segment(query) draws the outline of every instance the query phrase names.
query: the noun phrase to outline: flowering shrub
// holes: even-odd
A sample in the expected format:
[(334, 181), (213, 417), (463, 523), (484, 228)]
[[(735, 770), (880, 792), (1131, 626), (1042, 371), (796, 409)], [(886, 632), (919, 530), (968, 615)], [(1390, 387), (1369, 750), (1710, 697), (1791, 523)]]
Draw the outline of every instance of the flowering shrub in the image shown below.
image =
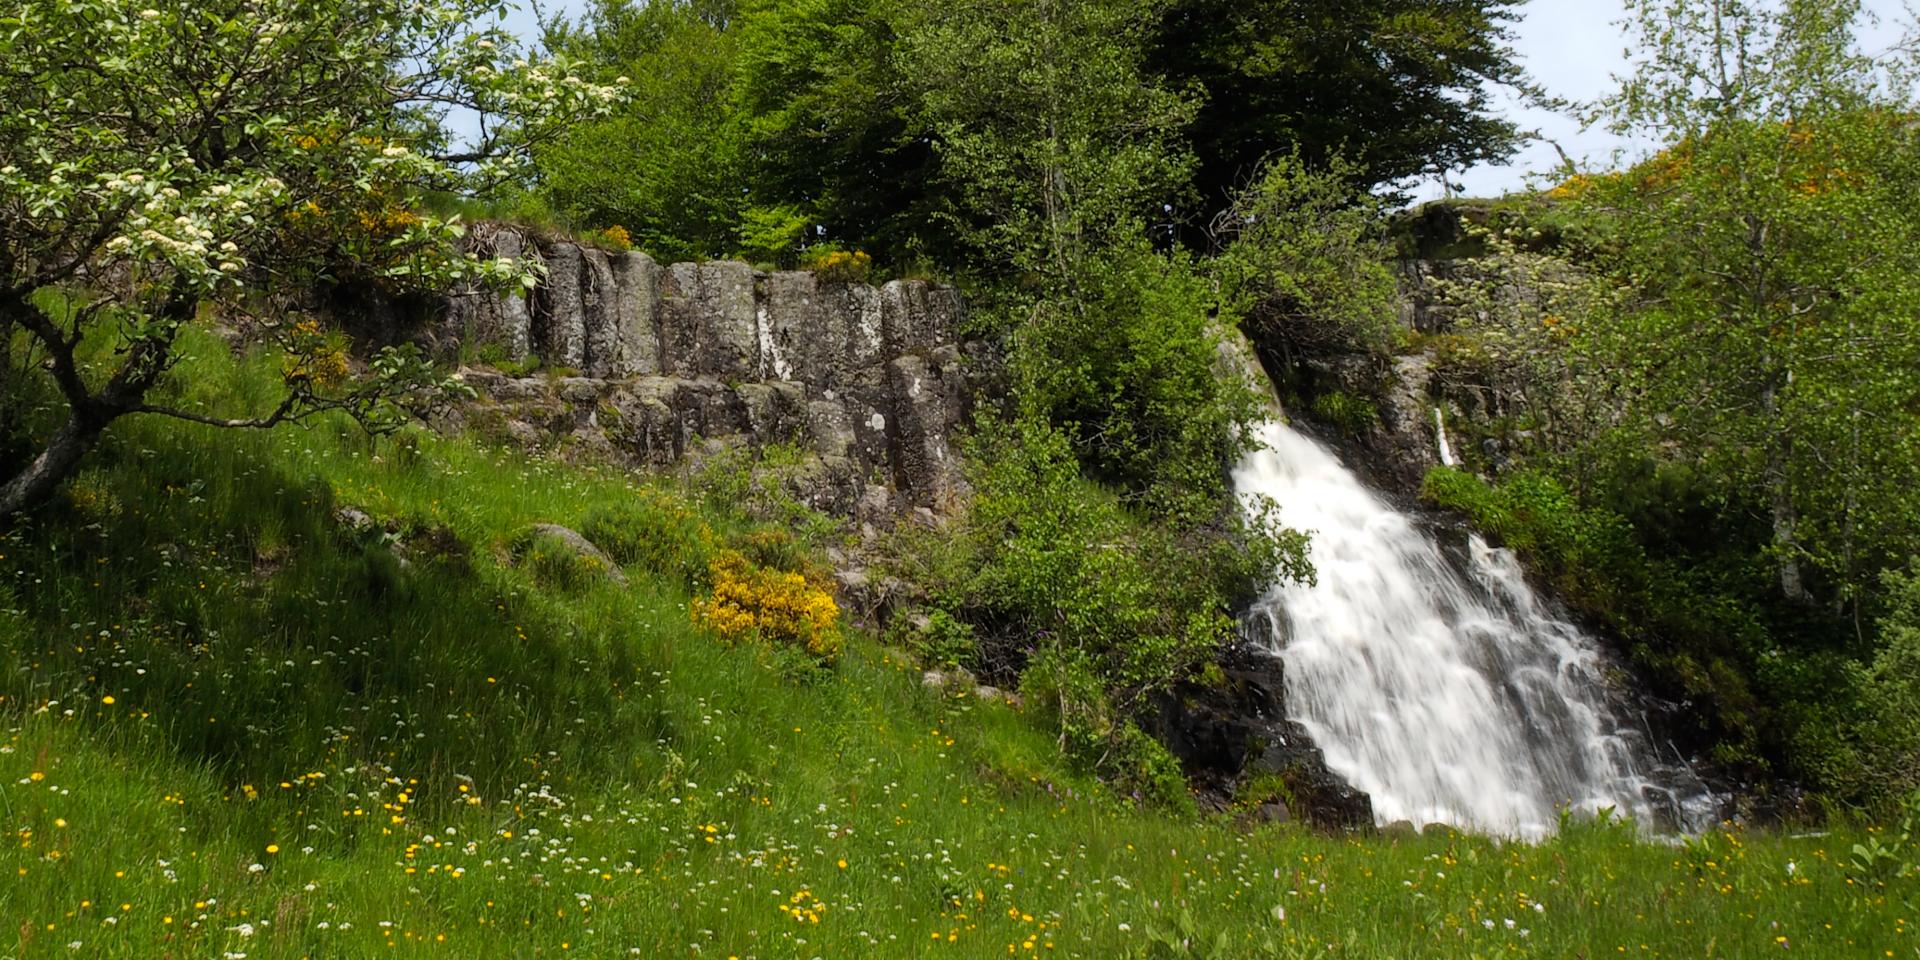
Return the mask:
[[(10, 244), (0, 263), (0, 311), (48, 357), (68, 405), (71, 430), (51, 435), (62, 449), (0, 465), (0, 513), (11, 514), (49, 497), (110, 421), (136, 412), (225, 427), (268, 427), (333, 411), (376, 416), (379, 430), (401, 421), (406, 403), (434, 387), (449, 400), (460, 391), (416, 358), (392, 352), (367, 366), (368, 380), (354, 389), (334, 357), (308, 369), (265, 416), (222, 416), (150, 402), (148, 396), (172, 366), (180, 330), (210, 309), (265, 314), (273, 332), (317, 282), (405, 291), (438, 290), (459, 282), (531, 286), (536, 267), (461, 252), (461, 219), (416, 209), (412, 199), (426, 193), (480, 196), (520, 177), (530, 168), (533, 152), (581, 120), (606, 115), (621, 102), (620, 85), (589, 83), (569, 58), (529, 51), (495, 22), (491, 0), (384, 0), (317, 4), (287, 0), (208, 5), (177, 0), (24, 0), (0, 11), (0, 157), (0, 232)], [(62, 323), (41, 319), (28, 303), (70, 291), (78, 274), (124, 280), (90, 285)], [(114, 342), (114, 362), (83, 373), (78, 360), (100, 342)], [(471, 133), (442, 129), (436, 121), (448, 112), (477, 117)]]
[(693, 621), (732, 643), (751, 640), (801, 648), (825, 663), (835, 661), (845, 645), (839, 626), (839, 609), (827, 587), (803, 574), (759, 567), (738, 551), (727, 550), (716, 553), (709, 565), (712, 596), (694, 601), (690, 611)]
[(585, 242), (618, 253), (629, 252), (633, 246), (630, 232), (623, 226), (616, 224), (602, 230), (590, 231), (583, 234), (580, 239)]
[(352, 371), (343, 337), (332, 336), (316, 321), (309, 318), (297, 321), (286, 334), (289, 349), (282, 362), (283, 377), (290, 384), (305, 380), (324, 389), (335, 389), (347, 380)]
[(809, 255), (804, 262), (804, 266), (815, 273), (821, 280), (829, 282), (862, 283), (867, 281), (871, 274), (871, 257), (863, 251), (824, 250)]

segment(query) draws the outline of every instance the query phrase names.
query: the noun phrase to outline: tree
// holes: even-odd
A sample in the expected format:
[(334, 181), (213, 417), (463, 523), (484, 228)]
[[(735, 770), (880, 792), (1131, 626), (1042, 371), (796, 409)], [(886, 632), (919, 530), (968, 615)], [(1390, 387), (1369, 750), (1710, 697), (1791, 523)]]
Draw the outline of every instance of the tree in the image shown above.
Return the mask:
[(1601, 221), (1611, 266), (1636, 292), (1636, 303), (1613, 323), (1589, 326), (1608, 350), (1629, 405), (1627, 423), (1644, 433), (1650, 449), (1669, 450), (1720, 477), (1729, 503), (1747, 502), (1754, 489), (1772, 531), (1771, 559), (1780, 595), (1804, 602), (1821, 593), (1839, 606), (1871, 586), (1879, 569), (1908, 550), (1920, 522), (1920, 472), (1913, 412), (1920, 396), (1920, 146), (1906, 112), (1909, 98), (1890, 70), (1854, 52), (1852, 30), (1860, 10), (1853, 0), (1785, 0), (1777, 5), (1727, 0), (1640, 0), (1633, 12), (1640, 34), (1635, 74), (1602, 108), (1618, 131), (1659, 137), (1671, 146), (1622, 176), (1577, 181), (1562, 190)]
[(624, 226), (640, 247), (665, 260), (723, 256), (735, 250), (736, 230), (748, 201), (749, 151), (733, 88), (738, 26), (731, 0), (598, 0), (581, 24), (560, 26), (553, 46), (597, 67), (605, 81), (622, 80), (629, 97), (611, 115), (572, 127), (536, 155), (539, 180), (556, 207), (574, 222), (599, 227)]
[(1210, 231), (1215, 245), (1224, 247), (1214, 266), (1232, 311), (1244, 317), (1250, 331), (1262, 340), (1305, 350), (1339, 349), (1387, 352), (1393, 327), (1395, 283), (1390, 268), (1382, 201), (1353, 189), (1353, 166), (1336, 158), (1320, 170), (1309, 169), (1297, 156), (1283, 155), (1269, 160), (1252, 185), (1216, 218)]
[[(747, 232), (780, 238), (789, 257), (803, 241), (865, 246), (884, 262), (943, 257), (951, 245), (934, 219), (938, 196), (936, 142), (899, 60), (902, 3), (892, 0), (753, 0), (742, 12), (734, 93), (749, 136), (753, 203)], [(763, 239), (754, 245), (769, 249), (775, 244)]]
[(1342, 155), (1350, 162), (1355, 187), (1368, 188), (1511, 156), (1517, 138), (1514, 125), (1493, 115), (1490, 99), (1492, 85), (1526, 85), (1504, 41), (1516, 0), (1364, 0), (1334, 4), (1304, 0), (1173, 0), (1159, 12), (1149, 63), (1176, 89), (1192, 86), (1205, 98), (1188, 134), (1200, 162), (1194, 179), (1201, 223), (1231, 203), (1271, 156), (1292, 154), (1317, 168)]
[(921, 0), (902, 16), (900, 70), (914, 85), (917, 103), (938, 143), (941, 182), (951, 196), (941, 213), (979, 266), (1000, 276), (1029, 272), (1070, 288), (1075, 271), (1114, 242), (1128, 243), (1179, 197), (1191, 169), (1191, 156), (1180, 140), (1180, 130), (1192, 117), (1192, 102), (1147, 70), (1144, 60), (1148, 29), (1166, 0), (1051, 0), (1038, 4), (1001, 0), (954, 4)]
[[(337, 340), (288, 310), (314, 282), (335, 274), (342, 256), (367, 278), (399, 285), (432, 285), (460, 278), (517, 279), (512, 263), (473, 260), (455, 252), (460, 223), (414, 211), (413, 190), (483, 190), (523, 171), (528, 147), (577, 117), (603, 110), (618, 98), (615, 89), (583, 82), (563, 63), (522, 55), (508, 34), (468, 25), (493, 21), (502, 8), (484, 0), (167, 0), (11, 0), (0, 12), (0, 197), (0, 335), (21, 331), (67, 404), (66, 418), (24, 463), (0, 467), (0, 516), (17, 513), (50, 494), (113, 420), (131, 414), (165, 415), (223, 427), (268, 427), (336, 408), (361, 415), (377, 427), (396, 402), (423, 398), (445, 385), (415, 353), (388, 350), (374, 364), (375, 379), (355, 382)], [(269, 413), (237, 416), (165, 407), (148, 399), (174, 362), (173, 343), (181, 327), (213, 305), (260, 314), (288, 350), (286, 395)], [(461, 110), (472, 135), (455, 138), (443, 120)]]

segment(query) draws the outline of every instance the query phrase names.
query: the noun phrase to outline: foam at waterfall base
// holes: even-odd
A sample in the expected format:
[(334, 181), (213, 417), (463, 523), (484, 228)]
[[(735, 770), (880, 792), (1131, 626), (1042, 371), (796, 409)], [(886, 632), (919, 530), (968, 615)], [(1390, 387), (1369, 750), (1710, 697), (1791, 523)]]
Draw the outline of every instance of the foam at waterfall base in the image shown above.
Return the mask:
[(1418, 523), (1367, 489), (1329, 450), (1281, 422), (1270, 421), (1260, 429), (1261, 446), (1234, 470), (1235, 489), (1250, 503), (1270, 498), (1283, 525), (1310, 533), (1315, 583), (1278, 583), (1256, 607), (1248, 623), (1284, 661), (1288, 714), (1310, 733), (1332, 771), (1371, 796), (1377, 822), (1439, 823), (1494, 834), (1538, 838), (1555, 828), (1564, 809), (1590, 813), (1607, 807), (1655, 828), (1685, 829), (1707, 808), (1705, 787), (1657, 761), (1658, 752), (1606, 681), (1606, 665), (1594, 640), (1554, 611), (1529, 587), (1514, 554), (1470, 537), (1466, 558), (1450, 558)]

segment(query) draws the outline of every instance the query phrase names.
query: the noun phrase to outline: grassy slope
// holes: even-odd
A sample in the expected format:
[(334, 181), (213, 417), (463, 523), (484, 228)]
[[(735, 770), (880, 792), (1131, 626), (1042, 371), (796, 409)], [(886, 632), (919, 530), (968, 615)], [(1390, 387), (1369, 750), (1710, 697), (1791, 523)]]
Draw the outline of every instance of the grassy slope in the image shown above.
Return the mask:
[[(0, 957), (587, 956), (785, 957), (1074, 955), (1091, 957), (1754, 956), (1790, 949), (1823, 957), (1919, 957), (1911, 888), (1890, 894), (1850, 886), (1840, 865), (1853, 839), (1721, 834), (1689, 849), (1637, 842), (1622, 830), (1584, 826), (1540, 847), (1441, 837), (1330, 839), (1286, 829), (1185, 822), (1120, 806), (1055, 762), (1050, 738), (1011, 710), (934, 696), (870, 640), (856, 637), (838, 671), (819, 675), (757, 648), (726, 649), (689, 626), (686, 595), (675, 579), (635, 569), (631, 588), (543, 589), (501, 559), (502, 545), (530, 521), (577, 523), (591, 506), (643, 495), (635, 481), (430, 437), (373, 448), (342, 424), (243, 436), (151, 421), (120, 424), (65, 502), (0, 545), (0, 945)], [(396, 564), (384, 546), (345, 534), (330, 517), (336, 504), (459, 534), (469, 558)], [(272, 362), (237, 366), (204, 337), (178, 379), (188, 397), (266, 400)], [(1156, 942), (1155, 929), (1189, 941), (1186, 954)]]

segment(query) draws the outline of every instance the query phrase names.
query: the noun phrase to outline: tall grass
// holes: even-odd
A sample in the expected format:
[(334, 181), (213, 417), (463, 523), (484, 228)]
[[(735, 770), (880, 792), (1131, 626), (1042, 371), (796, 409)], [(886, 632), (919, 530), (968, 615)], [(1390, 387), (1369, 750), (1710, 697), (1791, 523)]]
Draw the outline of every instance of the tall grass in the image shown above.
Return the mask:
[[(1536, 847), (1448, 835), (1342, 838), (1129, 808), (1059, 763), (1052, 738), (1012, 708), (931, 693), (905, 659), (858, 635), (832, 670), (768, 647), (724, 645), (690, 625), (688, 574), (673, 556), (631, 549), (630, 584), (544, 582), (510, 556), (515, 538), (536, 521), (580, 527), (642, 497), (733, 538), (750, 533), (748, 521), (678, 490), (616, 472), (551, 463), (423, 433), (371, 445), (348, 423), (241, 435), (152, 420), (123, 422), (56, 505), (0, 541), (0, 957), (664, 956), (781, 958), (899, 956), (1508, 957), (1919, 956), (1913, 886), (1874, 886), (1844, 865), (1854, 837), (1727, 832), (1684, 846), (1642, 840), (1620, 826), (1578, 825)], [(269, 402), (273, 359), (234, 360), (216, 340), (197, 338), (173, 388), (184, 402)], [(362, 530), (339, 518), (348, 506), (373, 520)]]

